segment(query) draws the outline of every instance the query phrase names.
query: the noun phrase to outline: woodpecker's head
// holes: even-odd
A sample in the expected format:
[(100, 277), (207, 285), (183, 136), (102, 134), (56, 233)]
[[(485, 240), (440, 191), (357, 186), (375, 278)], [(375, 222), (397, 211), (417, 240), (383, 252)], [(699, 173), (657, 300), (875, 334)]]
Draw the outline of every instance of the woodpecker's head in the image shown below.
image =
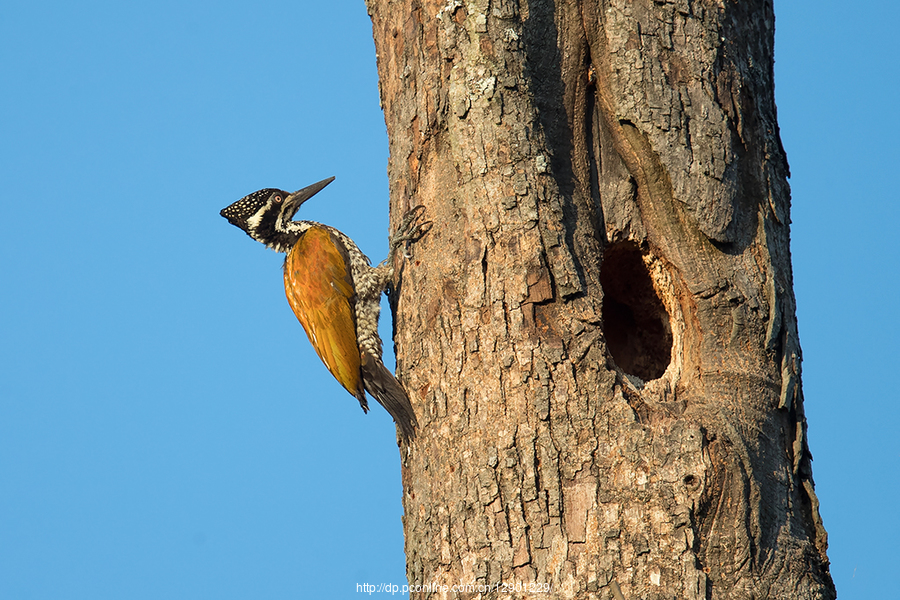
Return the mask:
[(291, 221), (301, 204), (310, 198), (335, 179), (331, 177), (292, 193), (272, 188), (262, 189), (244, 197), (220, 211), (221, 216), (225, 217), (229, 222), (243, 230), (252, 238), (279, 252), (288, 252), (296, 242), (299, 236), (306, 228), (302, 223)]

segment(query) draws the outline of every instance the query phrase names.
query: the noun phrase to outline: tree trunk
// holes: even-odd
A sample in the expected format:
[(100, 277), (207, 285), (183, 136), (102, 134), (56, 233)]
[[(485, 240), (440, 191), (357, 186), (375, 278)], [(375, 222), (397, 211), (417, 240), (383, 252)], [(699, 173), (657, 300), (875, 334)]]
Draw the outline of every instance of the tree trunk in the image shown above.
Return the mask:
[(806, 442), (790, 255), (788, 169), (777, 128), (773, 89), (774, 18), (771, 1), (704, 0), (369, 0), (390, 149), (389, 175), (393, 218), (420, 203), (434, 225), (399, 271), (393, 296), (399, 374), (418, 414), (420, 434), (402, 453), (408, 579), (415, 597), (523, 597), (549, 589), (556, 598), (834, 598)]

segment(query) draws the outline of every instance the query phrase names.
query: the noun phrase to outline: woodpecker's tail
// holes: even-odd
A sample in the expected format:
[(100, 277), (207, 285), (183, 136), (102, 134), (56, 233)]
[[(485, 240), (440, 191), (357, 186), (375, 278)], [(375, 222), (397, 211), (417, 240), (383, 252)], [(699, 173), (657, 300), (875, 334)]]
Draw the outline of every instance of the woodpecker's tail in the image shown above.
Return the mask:
[(399, 383), (381, 361), (371, 356), (365, 352), (361, 352), (362, 363), (361, 367), (365, 389), (370, 394), (386, 409), (400, 428), (403, 438), (408, 441), (415, 437), (415, 429), (418, 424), (408, 396)]

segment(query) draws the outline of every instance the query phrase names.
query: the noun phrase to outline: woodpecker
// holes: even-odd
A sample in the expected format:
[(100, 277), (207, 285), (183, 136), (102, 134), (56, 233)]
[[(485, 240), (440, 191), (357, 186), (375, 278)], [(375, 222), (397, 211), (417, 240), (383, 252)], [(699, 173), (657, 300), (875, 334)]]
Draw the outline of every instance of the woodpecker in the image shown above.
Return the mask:
[(416, 417), (406, 392), (382, 362), (382, 342), (377, 331), (381, 295), (393, 278), (395, 253), (400, 246), (421, 236), (429, 223), (419, 223), (422, 207), (416, 207), (407, 214), (397, 235), (392, 238), (388, 258), (373, 268), (368, 258), (350, 238), (335, 228), (317, 222), (292, 220), (302, 204), (333, 181), (331, 177), (292, 193), (272, 188), (262, 189), (244, 197), (222, 210), (220, 214), (251, 237), (278, 252), (285, 253), (284, 274), (285, 290), (288, 302), (320, 358), (339, 383), (358, 400), (364, 412), (368, 411), (366, 390), (390, 413), (406, 440), (413, 439), (417, 425)]

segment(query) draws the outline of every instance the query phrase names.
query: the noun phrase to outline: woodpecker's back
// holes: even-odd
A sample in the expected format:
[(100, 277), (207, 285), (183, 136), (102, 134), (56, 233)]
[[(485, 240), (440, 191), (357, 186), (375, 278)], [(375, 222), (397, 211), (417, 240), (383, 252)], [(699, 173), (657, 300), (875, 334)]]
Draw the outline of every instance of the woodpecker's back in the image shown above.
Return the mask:
[[(332, 374), (359, 402), (364, 411), (368, 410), (365, 391), (369, 392), (393, 417), (405, 439), (413, 439), (417, 424), (414, 412), (406, 392), (382, 362), (382, 343), (377, 331), (381, 294), (393, 278), (393, 256), (397, 246), (393, 243), (388, 260), (375, 267), (349, 237), (332, 227), (311, 221), (292, 221), (300, 205), (332, 181), (332, 177), (290, 194), (282, 190), (267, 188), (244, 197), (221, 211), (221, 215), (256, 240), (277, 251), (287, 254), (284, 267), (285, 290), (288, 302), (320, 358)], [(416, 232), (422, 227), (413, 222)]]

